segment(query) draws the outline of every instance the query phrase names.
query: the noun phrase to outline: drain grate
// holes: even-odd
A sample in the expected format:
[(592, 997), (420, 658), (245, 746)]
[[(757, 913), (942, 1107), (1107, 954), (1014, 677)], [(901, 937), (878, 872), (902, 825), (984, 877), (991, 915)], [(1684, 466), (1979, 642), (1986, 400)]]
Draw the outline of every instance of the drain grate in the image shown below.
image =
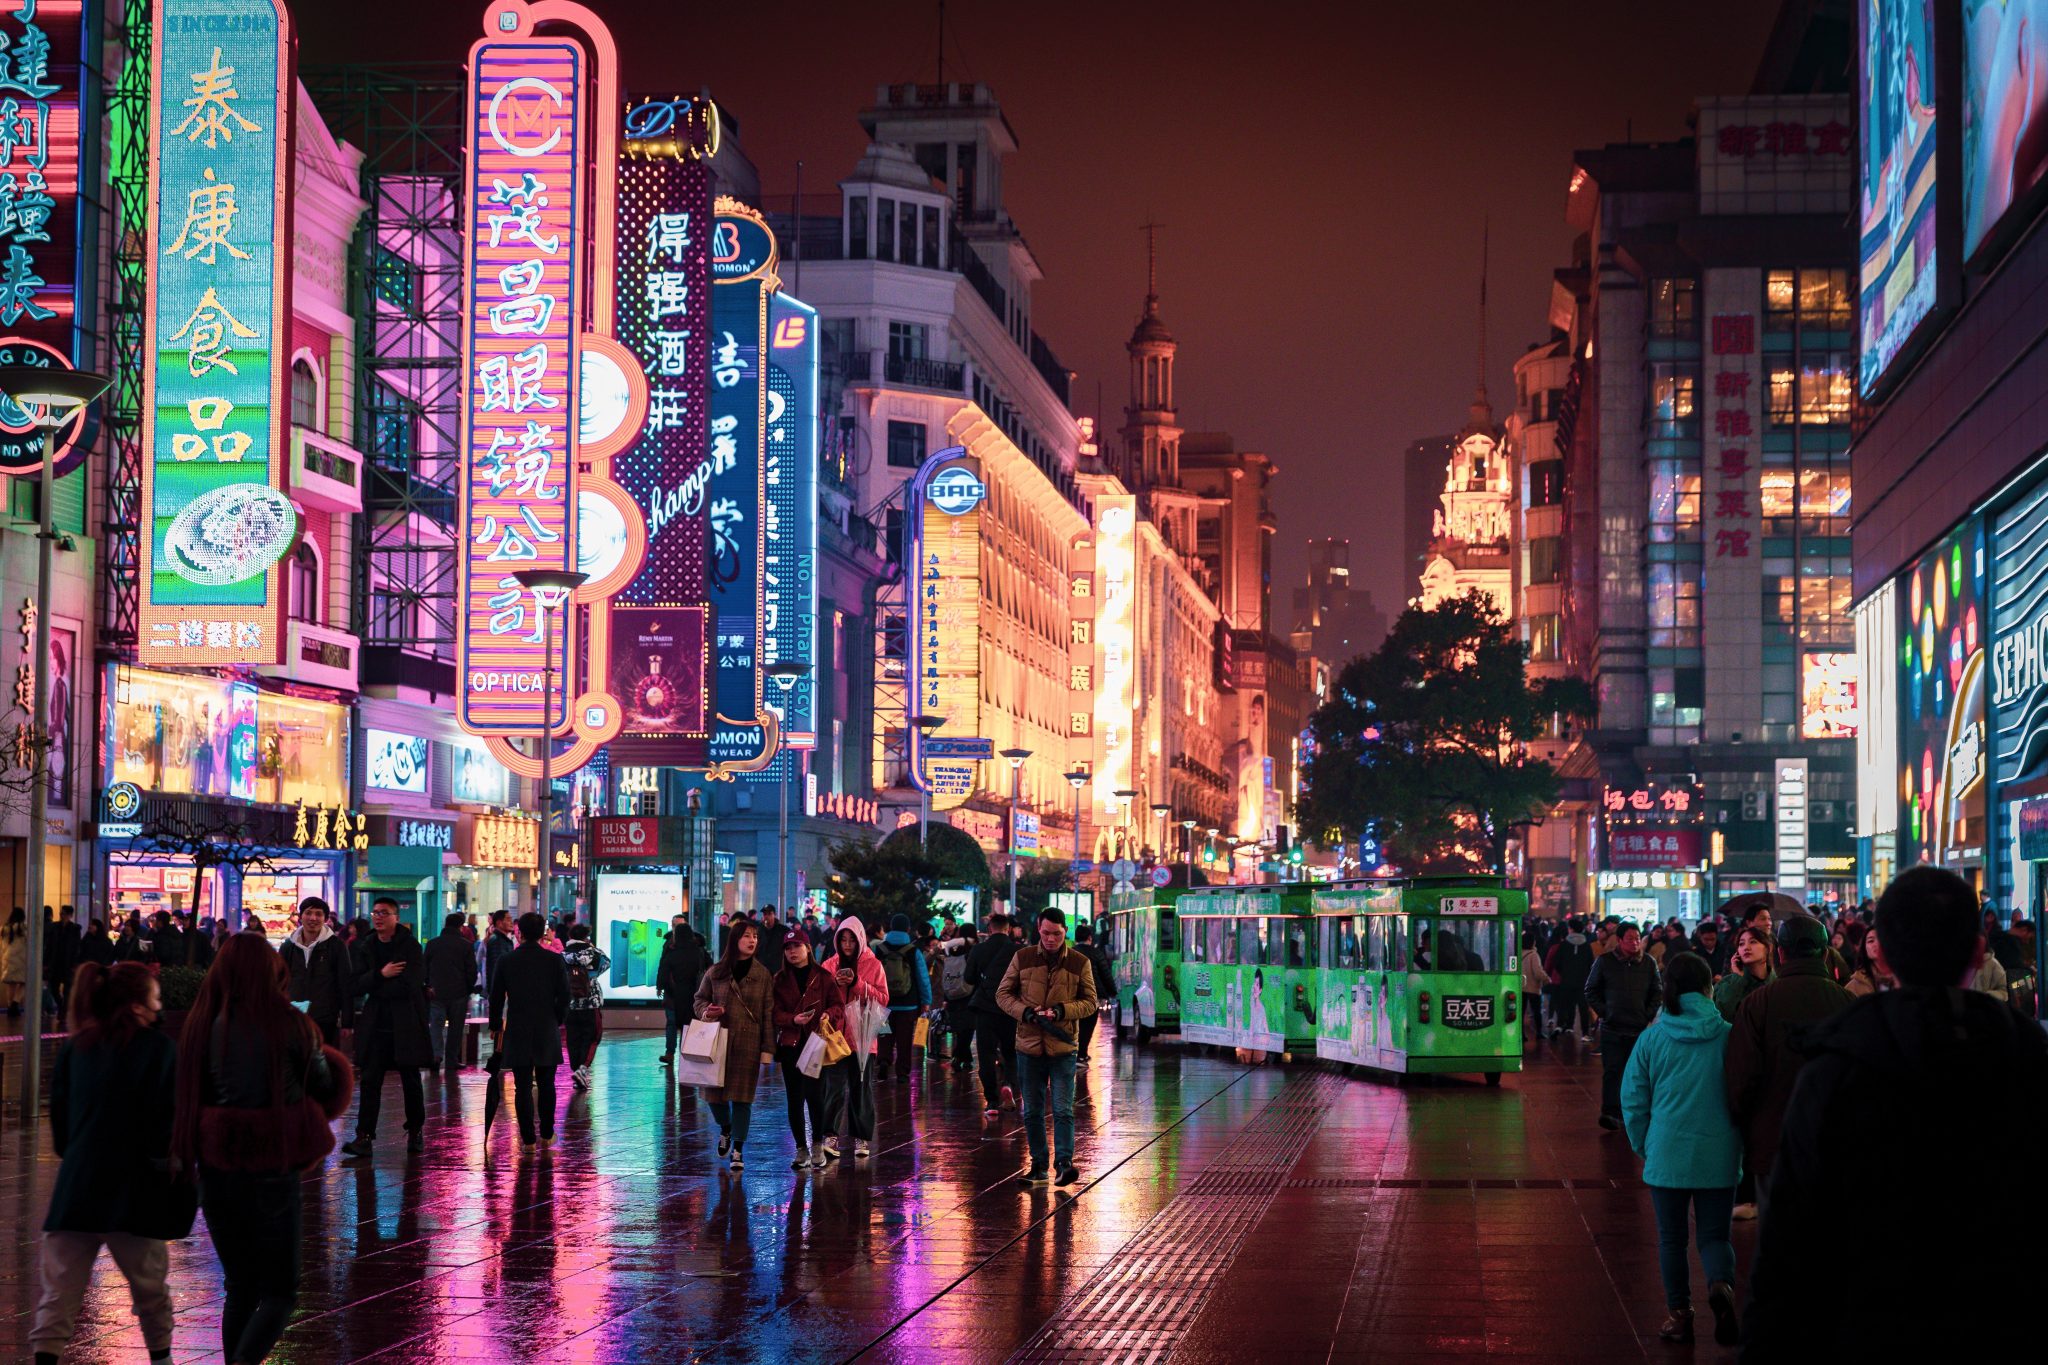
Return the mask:
[(1340, 1078), (1310, 1074), (1294, 1078), (1182, 1192), (1136, 1234), (1110, 1265), (1082, 1286), (1012, 1358), (1014, 1362), (1086, 1361), (1093, 1365), (1142, 1365), (1165, 1360), (1199, 1313), (1209, 1291), (1231, 1263), (1245, 1234), (1255, 1225), (1285, 1181), (1285, 1174), (1319, 1124), (1343, 1084)]
[(1612, 1180), (1567, 1181), (1558, 1179), (1518, 1179), (1490, 1178), (1482, 1179), (1338, 1177), (1311, 1177), (1286, 1180), (1280, 1184), (1283, 1189), (1417, 1189), (1440, 1190), (1519, 1190), (1581, 1188), (1613, 1188)]

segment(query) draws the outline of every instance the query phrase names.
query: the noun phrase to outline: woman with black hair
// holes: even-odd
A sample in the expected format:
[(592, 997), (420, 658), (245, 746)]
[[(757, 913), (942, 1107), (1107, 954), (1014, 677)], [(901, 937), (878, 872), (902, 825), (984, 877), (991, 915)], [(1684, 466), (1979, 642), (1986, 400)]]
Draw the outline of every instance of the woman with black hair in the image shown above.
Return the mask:
[(230, 1365), (258, 1365), (278, 1342), (295, 1305), (300, 1275), (301, 1173), (324, 1159), (335, 1145), (330, 1122), (346, 1111), (354, 1077), (342, 1053), (323, 1045), (317, 1026), (289, 1000), (289, 974), (283, 960), (259, 934), (244, 932), (229, 937), (203, 982), (185, 1023), (179, 1050), (174, 1156), (199, 1170), (201, 1203), (226, 1282), (221, 1331), (223, 1354)]
[(79, 967), (69, 996), (71, 1034), (53, 1063), (50, 1115), (54, 1146), (62, 1161), (44, 1225), (41, 1261), (41, 1292), (29, 1337), (36, 1365), (54, 1365), (70, 1342), (100, 1248), (105, 1246), (127, 1283), (151, 1362), (170, 1361), (174, 1308), (167, 1287), (168, 1241), (190, 1234), (194, 1211), (189, 1184), (181, 1196), (171, 1152), (177, 1047), (154, 1028), (162, 1004), (157, 978), (146, 966), (132, 962), (106, 968), (90, 961)]
[(1659, 1330), (1666, 1341), (1691, 1341), (1694, 1331), (1686, 1241), (1688, 1206), (1696, 1222), (1699, 1253), (1707, 1275), (1717, 1343), (1732, 1345), (1739, 1341), (1733, 1286), (1735, 1263), (1730, 1230), (1743, 1148), (1724, 1099), (1724, 1053), (1730, 1026), (1707, 994), (1713, 973), (1704, 959), (1690, 952), (1674, 954), (1663, 976), (1663, 1009), (1637, 1041), (1622, 1079), (1624, 1126), (1633, 1149), (1644, 1158), (1644, 1172), (1658, 1226), (1659, 1266), (1670, 1315)]
[(708, 1089), (705, 1096), (720, 1131), (717, 1154), (729, 1158), (730, 1170), (743, 1169), (743, 1146), (748, 1136), (761, 1063), (774, 1060), (769, 1050), (772, 1040), (773, 968), (755, 960), (761, 939), (758, 926), (747, 920), (731, 929), (722, 958), (701, 979), (693, 1003), (695, 1018), (718, 1022), (725, 1031), (727, 1044), (722, 1085)]

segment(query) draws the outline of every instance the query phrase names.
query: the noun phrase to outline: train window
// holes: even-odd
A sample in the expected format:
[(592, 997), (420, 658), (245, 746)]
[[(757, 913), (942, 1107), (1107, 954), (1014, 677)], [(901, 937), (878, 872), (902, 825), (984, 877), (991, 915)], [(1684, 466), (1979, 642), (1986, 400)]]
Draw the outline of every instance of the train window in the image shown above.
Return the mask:
[(1326, 943), (1323, 950), (1323, 961), (1341, 968), (1357, 968), (1360, 964), (1360, 940), (1358, 932), (1359, 920), (1355, 917), (1345, 917), (1334, 921), (1337, 930), (1334, 955), (1330, 945)]
[(1384, 969), (1403, 972), (1409, 970), (1408, 945), (1409, 917), (1404, 915), (1394, 917), (1389, 928), (1389, 958)]
[(1176, 912), (1169, 909), (1159, 910), (1158, 948), (1163, 951), (1178, 951), (1176, 928)]
[(1205, 949), (1204, 936), (1200, 930), (1200, 924), (1198, 920), (1196, 931), (1190, 934), (1187, 945), (1187, 959), (1192, 962), (1205, 962), (1207, 958)]
[(1286, 918), (1270, 917), (1264, 921), (1265, 937), (1265, 963), (1277, 965), (1299, 965), (1292, 961), (1288, 941), (1290, 925)]
[(1385, 969), (1387, 959), (1386, 941), (1389, 921), (1384, 917), (1376, 916), (1364, 919), (1362, 929), (1365, 940), (1365, 966), (1370, 970), (1377, 971)]
[(1306, 928), (1300, 921), (1289, 922), (1287, 930), (1287, 966), (1297, 968), (1312, 966), (1313, 953)]
[(1233, 921), (1219, 916), (1204, 921), (1204, 934), (1207, 940), (1208, 960), (1213, 963), (1227, 965), (1234, 960), (1234, 942)]
[(1261, 951), (1265, 920), (1258, 917), (1247, 917), (1238, 920), (1238, 953), (1237, 962), (1241, 965), (1261, 965), (1265, 960)]

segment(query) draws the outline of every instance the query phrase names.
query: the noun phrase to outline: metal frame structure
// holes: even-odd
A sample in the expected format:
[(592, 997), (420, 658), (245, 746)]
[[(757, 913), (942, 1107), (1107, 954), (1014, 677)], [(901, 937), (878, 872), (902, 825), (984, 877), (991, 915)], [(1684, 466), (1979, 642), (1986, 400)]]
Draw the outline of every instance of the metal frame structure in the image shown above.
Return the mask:
[(147, 292), (148, 142), (152, 5), (149, 0), (118, 0), (120, 15), (108, 23), (122, 63), (105, 100), (112, 149), (108, 168), (113, 218), (106, 304), (111, 353), (107, 358), (114, 383), (104, 402), (108, 459), (103, 481), (99, 639), (101, 655), (133, 658), (138, 629), (142, 451), (143, 345)]
[(359, 525), (352, 609), (367, 668), (401, 650), (453, 661), (457, 612), (456, 509), (462, 398), (462, 188), (466, 83), (460, 63), (403, 63), (311, 69), (304, 79), (330, 130), (362, 152), (360, 193), (369, 204), (351, 249), (349, 290), (356, 324), (356, 446), (366, 455), (365, 510)]

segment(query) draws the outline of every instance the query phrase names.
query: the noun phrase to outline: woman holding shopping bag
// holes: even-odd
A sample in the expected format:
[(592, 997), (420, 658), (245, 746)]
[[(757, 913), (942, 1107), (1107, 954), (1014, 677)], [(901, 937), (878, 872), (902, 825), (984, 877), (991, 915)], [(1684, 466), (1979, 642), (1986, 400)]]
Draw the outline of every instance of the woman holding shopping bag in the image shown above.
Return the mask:
[[(792, 1168), (823, 1167), (826, 1163), (823, 1067), (814, 1060), (807, 1072), (803, 1055), (812, 1038), (820, 1038), (815, 1051), (822, 1052), (827, 1031), (843, 1034), (845, 1025), (845, 994), (835, 974), (814, 962), (809, 941), (801, 932), (787, 934), (782, 945), (784, 964), (774, 979), (773, 999), (776, 1052), (785, 1085), (789, 1122), (796, 1148)], [(806, 1140), (805, 1113), (810, 1117), (810, 1141)]]
[(717, 1022), (727, 1035), (722, 1084), (706, 1090), (706, 1099), (720, 1130), (718, 1155), (729, 1157), (730, 1170), (743, 1170), (742, 1148), (748, 1135), (761, 1062), (773, 1059), (767, 1050), (772, 1040), (771, 1012), (773, 992), (771, 968), (755, 960), (760, 940), (759, 927), (750, 921), (735, 928), (729, 936), (723, 957), (701, 978), (693, 1005), (696, 1018)]
[(849, 1133), (855, 1158), (868, 1158), (874, 1130), (874, 1077), (879, 1040), (889, 1019), (889, 990), (883, 967), (869, 944), (863, 923), (855, 916), (842, 918), (833, 940), (834, 950), (821, 965), (830, 970), (844, 993), (845, 1037), (853, 1052), (829, 1068), (826, 1077), (826, 1139), (822, 1148), (827, 1159), (839, 1159)]

